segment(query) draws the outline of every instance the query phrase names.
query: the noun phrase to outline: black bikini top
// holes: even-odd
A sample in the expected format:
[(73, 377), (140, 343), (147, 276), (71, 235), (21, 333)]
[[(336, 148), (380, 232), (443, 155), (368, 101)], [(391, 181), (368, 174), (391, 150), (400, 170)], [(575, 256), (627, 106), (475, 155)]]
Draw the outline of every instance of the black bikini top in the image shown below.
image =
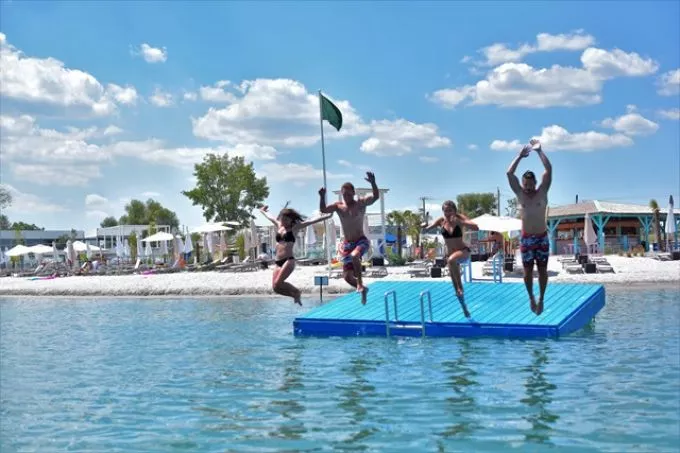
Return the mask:
[(282, 236), (278, 231), (275, 237), (275, 238), (277, 242), (290, 242), (295, 243), (296, 239), (295, 236), (292, 231), (288, 231)]
[(441, 234), (443, 238), (458, 238), (462, 237), (462, 231), (459, 225), (456, 225), (452, 233), (449, 233), (449, 232), (446, 228), (442, 226), (441, 230)]

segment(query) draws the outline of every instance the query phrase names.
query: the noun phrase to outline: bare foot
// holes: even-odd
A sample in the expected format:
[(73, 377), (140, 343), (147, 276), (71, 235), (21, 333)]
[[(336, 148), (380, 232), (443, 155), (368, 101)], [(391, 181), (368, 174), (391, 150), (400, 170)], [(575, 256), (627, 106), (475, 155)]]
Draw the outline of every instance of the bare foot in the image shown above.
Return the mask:
[(301, 291), (298, 291), (296, 295), (294, 297), (294, 303), (300, 306), (302, 306), (301, 299)]
[(537, 305), (535, 299), (533, 295), (531, 295), (530, 298), (530, 303), (531, 311), (537, 314)]
[(538, 315), (542, 314), (544, 307), (543, 300), (544, 299), (540, 298), (538, 303), (536, 307), (536, 315)]
[(361, 292), (361, 302), (364, 306), (367, 302), (367, 300), (368, 288), (362, 286), (361, 289), (357, 288), (357, 291)]

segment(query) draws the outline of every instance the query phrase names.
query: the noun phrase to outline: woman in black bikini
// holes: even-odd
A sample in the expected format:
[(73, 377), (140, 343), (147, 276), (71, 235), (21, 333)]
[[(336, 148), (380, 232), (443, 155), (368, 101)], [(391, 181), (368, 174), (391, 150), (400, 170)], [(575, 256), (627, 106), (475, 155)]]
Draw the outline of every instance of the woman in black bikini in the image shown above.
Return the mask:
[(265, 217), (269, 220), (277, 227), (276, 242), (276, 256), (275, 267), (272, 280), (272, 288), (276, 293), (293, 298), (296, 304), (301, 305), (301, 291), (293, 285), (285, 281), (295, 269), (295, 259), (293, 250), (297, 232), (308, 226), (331, 218), (332, 214), (305, 221), (301, 215), (293, 209), (285, 207), (280, 212), (278, 218), (271, 217), (267, 211), (268, 207), (264, 205), (260, 210)]
[(470, 254), (470, 249), (465, 243), (462, 238), (463, 234), (462, 227), (466, 227), (474, 231), (479, 229), (477, 225), (464, 215), (457, 213), (457, 207), (453, 201), (447, 200), (442, 205), (443, 216), (437, 219), (430, 225), (423, 225), (426, 230), (435, 227), (441, 227), (441, 233), (447, 248), (447, 253), (448, 257), (447, 261), (454, 289), (461, 303), (465, 316), (469, 318), (470, 316), (463, 299), (464, 295), (459, 262), (467, 259)]

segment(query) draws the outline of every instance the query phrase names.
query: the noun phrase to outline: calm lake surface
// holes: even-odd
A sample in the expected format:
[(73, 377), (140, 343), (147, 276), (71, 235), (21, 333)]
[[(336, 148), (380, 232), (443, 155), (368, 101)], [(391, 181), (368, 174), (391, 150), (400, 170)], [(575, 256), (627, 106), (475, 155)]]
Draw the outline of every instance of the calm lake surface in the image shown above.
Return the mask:
[[(140, 299), (104, 298), (54, 299), (0, 298), (0, 452), (296, 452), (509, 452), (680, 452), (680, 299), (677, 286), (627, 289), (608, 286), (606, 306), (591, 327), (563, 339), (531, 341), (487, 339), (294, 338), (292, 334), (292, 319), (302, 311), (289, 302), (272, 299)], [(315, 304), (306, 300), (305, 310)]]

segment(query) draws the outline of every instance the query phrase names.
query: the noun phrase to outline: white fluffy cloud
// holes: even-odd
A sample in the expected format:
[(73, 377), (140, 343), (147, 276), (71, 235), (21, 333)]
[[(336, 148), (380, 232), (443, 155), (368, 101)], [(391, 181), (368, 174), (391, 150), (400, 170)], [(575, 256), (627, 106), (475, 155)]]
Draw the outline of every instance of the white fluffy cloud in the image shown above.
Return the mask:
[(173, 97), (171, 94), (163, 91), (157, 87), (152, 94), (149, 99), (152, 104), (158, 107), (169, 107), (174, 104)]
[(658, 93), (665, 96), (671, 96), (675, 95), (680, 94), (680, 68), (675, 70), (669, 71), (661, 75), (658, 82), (659, 88)]
[(665, 119), (674, 120), (680, 120), (680, 109), (676, 108), (674, 108), (675, 109), (661, 110), (657, 111), (658, 115)]
[(80, 70), (67, 68), (64, 63), (54, 58), (44, 58), (28, 57), (8, 43), (6, 36), (0, 32), (0, 96), (26, 102), (80, 109), (88, 113), (100, 116), (114, 113), (120, 104), (127, 105), (134, 104), (137, 98), (136, 88), (130, 86), (123, 87), (115, 84), (109, 84), (105, 87), (93, 75)]
[(411, 153), (418, 148), (429, 149), (447, 147), (451, 145), (450, 139), (438, 135), (438, 127), (433, 123), (417, 124), (403, 119), (393, 120), (372, 121), (370, 127), (372, 136), (362, 143), (360, 149), (366, 153), (385, 156), (390, 155), (398, 156)]
[(628, 113), (617, 118), (607, 118), (600, 123), (604, 127), (611, 128), (619, 132), (629, 136), (644, 135), (649, 135), (655, 133), (659, 128), (658, 124), (645, 118), (634, 111), (635, 107), (629, 106), (629, 113)]
[[(563, 50), (568, 51), (572, 51), (581, 50), (595, 44), (595, 38), (579, 30), (571, 33), (554, 35), (547, 33), (541, 33), (536, 36), (536, 44), (531, 44), (525, 43), (520, 45), (513, 49), (504, 43), (496, 43), (478, 50), (486, 59), (480, 64), (489, 66), (493, 66), (507, 62), (516, 62), (520, 61), (527, 55), (538, 52), (550, 52)], [(465, 62), (472, 60), (470, 57), (466, 57)]]
[(28, 213), (32, 214), (37, 213), (50, 213), (66, 211), (67, 209), (60, 205), (41, 198), (35, 195), (23, 192), (8, 184), (3, 184), (12, 196), (12, 205), (7, 208), (7, 212), (18, 213)]
[[(309, 93), (303, 84), (297, 81), (288, 79), (257, 79), (242, 82), (238, 85), (223, 83), (218, 88), (222, 90), (223, 94), (202, 91), (202, 97), (205, 93), (215, 99), (218, 95), (228, 105), (222, 109), (211, 108), (201, 117), (192, 119), (194, 133), (197, 137), (237, 144), (255, 143), (276, 146), (307, 146), (315, 144), (320, 140), (319, 124), (319, 106), (318, 95)], [(343, 126), (339, 133), (326, 126), (326, 140), (332, 140), (336, 138), (366, 134), (369, 130), (349, 102), (334, 100), (335, 105), (340, 109), (343, 115)], [(233, 95), (233, 99), (227, 101), (227, 94)]]
[[(562, 150), (563, 151), (576, 151), (587, 152), (597, 150), (630, 146), (634, 143), (631, 138), (621, 133), (611, 134), (611, 135), (594, 131), (572, 133), (560, 126), (556, 125), (553, 125), (543, 128), (541, 135), (537, 137), (541, 142), (545, 152)], [(501, 140), (494, 140), (489, 147), (493, 150), (502, 151), (513, 151), (517, 152), (527, 143), (516, 140), (509, 141)]]
[(543, 108), (554, 106), (565, 106), (569, 107), (601, 103), (602, 86), (604, 82), (615, 77), (638, 77), (652, 74), (658, 70), (658, 63), (649, 58), (644, 58), (633, 52), (627, 53), (618, 49), (611, 51), (594, 48), (586, 48), (581, 56), (582, 67), (578, 68), (555, 65), (549, 68), (538, 69), (524, 63), (507, 62), (491, 70), (484, 79), (473, 85), (466, 85), (458, 88), (438, 90), (428, 96), (430, 100), (446, 108), (453, 108), (465, 102), (471, 105), (497, 105), (507, 107)]
[(141, 55), (147, 63), (163, 63), (167, 61), (167, 51), (166, 47), (160, 48), (153, 47), (146, 43), (143, 43), (140, 47), (139, 51), (132, 53), (136, 54)]

